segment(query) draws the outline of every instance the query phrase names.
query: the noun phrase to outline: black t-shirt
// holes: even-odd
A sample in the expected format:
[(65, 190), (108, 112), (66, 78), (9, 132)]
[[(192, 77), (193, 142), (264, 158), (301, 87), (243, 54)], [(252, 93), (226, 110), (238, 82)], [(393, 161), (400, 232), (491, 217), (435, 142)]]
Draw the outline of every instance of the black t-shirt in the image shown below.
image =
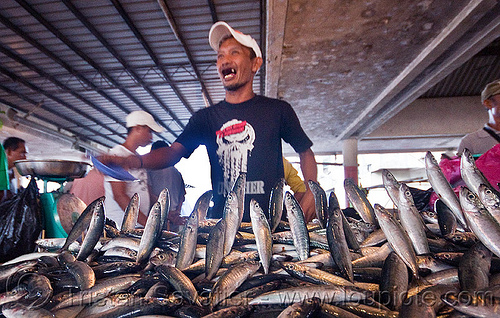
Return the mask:
[(176, 141), (182, 144), (188, 151), (187, 158), (200, 145), (206, 146), (210, 160), (214, 207), (209, 212), (209, 217), (216, 218), (222, 217), (225, 196), (230, 191), (233, 184), (240, 172), (246, 172), (245, 207), (244, 221), (249, 221), (249, 201), (253, 198), (258, 202), (265, 212), (268, 210), (270, 191), (279, 179), (283, 177), (283, 169), (281, 139), (288, 143), (299, 153), (309, 149), (313, 144), (304, 132), (295, 113), (290, 105), (286, 102), (257, 95), (248, 101), (238, 104), (232, 104), (222, 101), (213, 106), (199, 110), (193, 115), (185, 129)]

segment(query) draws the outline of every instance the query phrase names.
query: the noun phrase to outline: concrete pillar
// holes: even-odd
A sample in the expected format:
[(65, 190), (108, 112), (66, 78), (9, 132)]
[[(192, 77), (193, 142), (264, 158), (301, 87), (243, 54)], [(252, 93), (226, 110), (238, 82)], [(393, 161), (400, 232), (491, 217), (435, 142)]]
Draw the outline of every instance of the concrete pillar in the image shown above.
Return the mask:
[[(357, 159), (358, 151), (357, 145), (358, 143), (357, 139), (347, 139), (343, 140), (342, 149), (343, 158), (344, 174), (344, 179), (349, 178), (353, 180), (355, 184), (358, 184), (358, 163)], [(345, 198), (346, 206), (350, 206), (347, 196)]]

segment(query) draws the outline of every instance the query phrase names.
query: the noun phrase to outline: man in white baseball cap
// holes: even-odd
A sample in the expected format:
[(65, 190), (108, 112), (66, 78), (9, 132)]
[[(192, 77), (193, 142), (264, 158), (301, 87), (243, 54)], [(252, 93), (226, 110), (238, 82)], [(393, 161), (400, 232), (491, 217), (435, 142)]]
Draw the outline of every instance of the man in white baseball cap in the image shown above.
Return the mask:
[[(170, 147), (157, 149), (139, 158), (128, 158), (122, 161), (114, 159), (110, 161), (126, 166), (153, 168), (160, 168), (176, 164), (182, 157), (189, 157), (198, 146), (205, 145), (210, 161), (214, 205), (207, 214), (212, 218), (221, 218), (226, 198), (236, 181), (246, 177), (244, 198), (243, 221), (250, 221), (250, 199), (256, 200), (267, 214), (271, 190), (284, 177), (281, 140), (290, 144), (299, 155), (302, 173), (305, 181), (317, 181), (317, 170), (314, 154), (311, 149), (312, 143), (303, 130), (296, 114), (290, 104), (284, 101), (255, 94), (253, 87), (254, 78), (263, 62), (262, 53), (255, 39), (234, 29), (225, 22), (214, 23), (209, 32), (209, 44), (217, 53), (216, 65), (219, 77), (225, 89), (225, 99), (214, 105), (197, 111), (192, 117), (182, 133)], [(313, 194), (308, 188), (301, 203), (306, 202), (303, 206), (306, 220), (311, 220), (315, 215)]]
[(126, 118), (126, 127), (128, 128), (136, 126), (147, 126), (154, 131), (158, 133), (164, 132), (164, 128), (157, 124), (152, 115), (144, 111), (132, 111)]
[[(140, 199), (138, 223), (144, 226), (147, 219), (150, 199), (147, 178), (147, 172), (142, 166), (135, 169), (129, 169), (129, 173), (133, 175), (138, 181), (123, 181), (115, 179), (109, 176), (104, 177), (105, 202), (106, 216), (115, 222), (120, 229), (123, 220), (124, 212), (134, 194), (137, 193)], [(109, 152), (110, 155), (115, 155), (121, 157), (138, 156), (136, 151), (139, 146), (143, 147), (151, 144), (153, 131), (159, 133), (164, 130), (154, 119), (152, 115), (144, 111), (134, 111), (126, 116), (127, 137), (123, 144), (113, 147)]]
[(462, 153), (464, 148), (468, 149), (473, 154), (482, 154), (487, 151), (500, 142), (500, 79), (498, 79), (486, 85), (481, 94), (481, 101), (488, 113), (488, 121), (482, 128), (463, 137), (457, 150), (458, 154)]

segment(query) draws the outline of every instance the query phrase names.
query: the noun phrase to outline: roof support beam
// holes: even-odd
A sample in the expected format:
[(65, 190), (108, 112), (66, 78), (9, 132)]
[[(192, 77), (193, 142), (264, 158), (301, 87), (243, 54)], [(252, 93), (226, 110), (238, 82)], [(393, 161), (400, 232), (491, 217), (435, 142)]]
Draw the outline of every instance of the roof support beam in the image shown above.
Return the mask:
[(212, 19), (212, 23), (215, 23), (219, 21), (213, 0), (207, 0), (208, 5), (211, 13)]
[[(178, 88), (165, 70), (161, 65), (160, 61), (157, 56), (153, 51), (146, 40), (135, 25), (123, 7), (118, 0), (111, 0), (111, 1), (121, 16), (128, 26), (132, 31), (140, 43), (147, 52), (157, 67), (161, 70), (162, 74), (176, 95), (190, 113), (193, 114), (194, 110)], [(128, 68), (133, 72), (134, 72), (132, 68)], [(67, 0), (64, 1), (67, 2)]]
[(188, 59), (200, 83), (202, 91), (205, 97), (208, 101), (210, 105), (213, 105), (213, 102), (203, 81), (201, 75), (193, 58), (190, 51), (185, 42), (183, 38), (181, 33), (180, 33), (174, 18), (165, 0), (157, 0), (175, 36), (183, 48)]

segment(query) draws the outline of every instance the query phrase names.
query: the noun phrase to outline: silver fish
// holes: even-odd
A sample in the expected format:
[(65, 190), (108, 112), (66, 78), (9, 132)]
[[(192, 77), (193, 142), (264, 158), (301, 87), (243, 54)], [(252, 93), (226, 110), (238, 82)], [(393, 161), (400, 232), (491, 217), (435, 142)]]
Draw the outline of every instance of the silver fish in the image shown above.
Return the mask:
[[(360, 316), (341, 308), (327, 303), (322, 303), (320, 309), (320, 317), (333, 317), (352, 318), (359, 318)], [(356, 305), (362, 305), (358, 303), (357, 303)]]
[(28, 293), (28, 292), (25, 285), (20, 284), (11, 290), (4, 293), (0, 294), (0, 305), (3, 305), (7, 303), (17, 301), (23, 299)]
[(425, 158), (425, 167), (428, 179), (434, 191), (439, 197), (451, 210), (457, 219), (457, 220), (465, 229), (466, 223), (462, 210), (460, 203), (452, 188), (431, 152), (427, 152)]
[(150, 258), (150, 263), (155, 266), (157, 266), (163, 264), (171, 266), (175, 266), (176, 258), (178, 253), (171, 250), (165, 250)]
[(461, 155), (460, 160), (460, 168), (461, 176), (468, 188), (476, 194), (478, 194), (478, 189), (480, 184), (483, 184), (487, 186), (491, 187), (491, 185), (480, 170), (476, 167), (475, 160), (471, 153), (468, 149), (464, 149)]
[(131, 286), (141, 278), (138, 274), (129, 274), (111, 278), (104, 280), (100, 281), (90, 288), (86, 290), (74, 293), (69, 297), (65, 299), (56, 305), (52, 310), (56, 310), (67, 307), (72, 306), (75, 304), (88, 304), (96, 302), (112, 294), (114, 294), (124, 290)]
[(326, 233), (330, 254), (339, 268), (344, 278), (345, 278), (351, 282), (355, 279), (353, 277), (352, 262), (348, 245), (345, 238), (342, 220), (342, 211), (337, 206), (333, 211), (329, 211), (329, 217), (326, 224)]
[(125, 247), (129, 249), (131, 249), (137, 252), (139, 250), (140, 240), (140, 239), (129, 237), (119, 236), (121, 237), (114, 238), (109, 241), (104, 245), (101, 247), (100, 251), (104, 252), (109, 249), (111, 249), (117, 247)]
[(224, 257), (224, 245), (225, 223), (225, 219), (220, 219), (216, 225), (210, 232), (206, 247), (205, 267), (204, 265), (206, 280), (211, 280), (218, 270), (221, 264)]
[(365, 194), (361, 190), (353, 181), (353, 180), (348, 178), (344, 180), (344, 186), (347, 196), (349, 200), (352, 204), (354, 208), (359, 214), (363, 220), (365, 222), (373, 224), (376, 224), (376, 220), (375, 215), (373, 208), (371, 204), (368, 200)]
[(157, 272), (170, 284), (174, 287), (176, 291), (182, 293), (182, 296), (187, 299), (192, 303), (197, 303), (198, 299), (198, 295), (197, 291), (190, 279), (177, 268), (171, 266), (161, 265), (156, 268)]
[(424, 278), (416, 281), (411, 284), (415, 285), (417, 286), (410, 287), (407, 292), (407, 299), (419, 293), (423, 290), (434, 285), (443, 284), (449, 284), (458, 286), (459, 281), (458, 274), (458, 268), (452, 268), (450, 269), (444, 270), (434, 273), (428, 275)]
[(500, 305), (500, 299), (493, 297), (487, 295), (489, 294), (469, 294), (468, 297), (459, 297), (460, 293), (454, 294), (448, 293), (442, 296), (443, 303), (444, 302), (458, 311), (472, 317), (498, 317), (498, 309)]
[(68, 270), (68, 272), (72, 274), (75, 279), (80, 290), (85, 290), (94, 286), (96, 281), (95, 273), (91, 267), (87, 263), (79, 261), (74, 261), (65, 265)]
[(293, 277), (309, 282), (316, 284), (330, 285), (349, 286), (355, 286), (352, 282), (344, 278), (319, 269), (310, 267), (303, 263), (301, 264), (289, 262), (284, 262), (280, 264), (283, 269)]
[(398, 208), (401, 224), (408, 234), (410, 238), (417, 255), (429, 254), (430, 250), (427, 241), (425, 225), (414, 203), (412, 195), (407, 185), (401, 182), (399, 190)]
[(284, 192), (283, 192), (285, 182), (284, 178), (280, 178), (276, 185), (272, 188), (270, 196), (269, 211), (269, 221), (271, 232), (275, 231), (280, 222), (282, 217), (283, 207)]
[(65, 243), (61, 250), (67, 250), (70, 245), (74, 242), (82, 235), (83, 231), (87, 229), (89, 225), (96, 207), (97, 206), (102, 206), (104, 201), (105, 197), (100, 197), (89, 204), (86, 209), (82, 212), (74, 225), (69, 233)]
[(380, 280), (381, 302), (393, 310), (399, 310), (404, 300), (404, 294), (407, 290), (408, 286), (408, 271), (406, 265), (396, 252), (392, 252), (386, 259), (383, 266)]
[(235, 192), (232, 191), (227, 195), (223, 212), (223, 218), (225, 221), (226, 228), (224, 236), (224, 256), (228, 255), (230, 252), (234, 243), (235, 238), (239, 228), (240, 224), (239, 208), (238, 198)]
[(287, 212), (287, 216), (290, 224), (290, 228), (292, 235), (293, 242), (298, 254), (299, 260), (304, 260), (309, 257), (310, 239), (303, 213), (302, 209), (299, 204), (295, 198), (288, 190), (285, 194), (285, 205)]
[(380, 205), (376, 204), (375, 207), (375, 213), (379, 224), (384, 232), (391, 247), (401, 258), (410, 269), (415, 277), (418, 277), (418, 273), (417, 258), (410, 239), (407, 233), (398, 221)]
[(25, 299), (30, 302), (30, 306), (37, 307), (41, 307), (48, 303), (53, 295), (53, 290), (52, 285), (50, 281), (46, 276), (38, 274), (32, 274), (28, 276), (27, 283), (27, 290), (28, 294)]
[[(360, 245), (347, 219), (342, 211), (341, 213), (343, 229), (346, 241), (349, 248), (355, 251), (359, 251)], [(340, 205), (334, 191), (331, 191), (329, 195), (328, 206), (329, 211), (332, 211), (336, 209), (340, 209)]]
[(48, 310), (43, 308), (36, 307), (24, 305), (20, 303), (15, 302), (9, 303), (2, 306), (2, 313), (5, 317), (10, 318), (19, 318), (23, 317), (40, 318), (55, 318), (56, 316)]
[(150, 255), (156, 244), (157, 239), (160, 235), (161, 229), (161, 223), (162, 219), (161, 210), (161, 204), (157, 201), (152, 207), (149, 213), (145, 226), (143, 234), (141, 238), (137, 255), (137, 263), (141, 263), (148, 259)]
[(398, 206), (399, 196), (399, 188), (400, 184), (394, 176), (389, 170), (383, 168), (382, 172), (382, 176), (383, 184), (389, 196), (396, 207)]
[(392, 252), (392, 248), (390, 247), (389, 243), (385, 243), (380, 247), (373, 247), (376, 251), (369, 253), (363, 252), (364, 248), (361, 249), (362, 253), (364, 256), (360, 258), (356, 259), (352, 261), (353, 268), (356, 267), (382, 267), (383, 264), (387, 256)]
[(214, 285), (209, 295), (210, 305), (212, 309), (223, 300), (231, 295), (245, 280), (253, 275), (257, 271), (260, 266), (260, 263), (250, 262), (246, 262), (239, 264), (232, 267), (225, 272)]
[(323, 302), (327, 303), (349, 301), (361, 301), (371, 296), (371, 293), (352, 286), (322, 285), (316, 285), (312, 286), (305, 286), (282, 289), (263, 294), (251, 300), (249, 304), (252, 305), (269, 305), (273, 304), (288, 305), (293, 303), (300, 302), (313, 297), (317, 297)]
[(500, 223), (500, 194), (492, 187), (485, 184), (480, 184), (478, 188), (478, 192), (477, 193), (481, 201), (485, 207), (496, 220)]
[(323, 228), (325, 228), (328, 216), (328, 206), (326, 194), (325, 192), (317, 182), (310, 180), (308, 182), (309, 187), (314, 195), (315, 205), (316, 216), (320, 223)]
[(180, 244), (175, 267), (182, 270), (191, 265), (194, 259), (196, 250), (197, 243), (198, 229), (198, 211), (194, 210), (191, 213), (182, 231)]
[(262, 266), (265, 274), (268, 274), (271, 261), (272, 253), (272, 245), (271, 230), (269, 226), (268, 222), (264, 213), (258, 202), (251, 198), (250, 203), (250, 215), (252, 223), (252, 227), (255, 237), (257, 248)]
[(317, 298), (312, 298), (306, 300), (302, 302), (298, 302), (291, 305), (284, 309), (278, 316), (278, 318), (303, 317), (310, 317), (315, 315), (318, 310), (320, 306), (320, 300)]
[(132, 302), (137, 300), (135, 296), (129, 293), (120, 293), (113, 295), (109, 296), (86, 307), (79, 313), (77, 317), (92, 317), (92, 315), (97, 315), (107, 311), (117, 306)]
[(377, 229), (369, 234), (363, 242), (361, 242), (360, 246), (362, 247), (366, 247), (378, 245), (387, 241), (384, 231), (381, 229)]
[(207, 214), (213, 194), (213, 190), (208, 190), (200, 196), (197, 200), (195, 204), (194, 211), (197, 211), (198, 215), (198, 218), (199, 222), (203, 222), (206, 218)]
[(132, 196), (126, 209), (124, 215), (121, 228), (121, 233), (126, 233), (135, 229), (137, 222), (139, 212), (139, 208), (140, 200), (139, 195), (135, 192), (133, 196)]
[(489, 275), (491, 264), (492, 254), (482, 243), (478, 243), (464, 253), (460, 260), (458, 268), (458, 273), (461, 290), (465, 291), (474, 292), (488, 287), (489, 283)]
[(166, 224), (165, 223), (168, 217), (168, 215), (170, 208), (170, 194), (168, 188), (164, 188), (160, 193), (158, 197), (157, 202), (160, 203), (161, 211), (161, 216), (160, 229), (162, 229), (166, 228)]
[(460, 191), (460, 201), (463, 207), (464, 214), (471, 230), (485, 246), (497, 256), (500, 256), (500, 225), (493, 216), (489, 213), (476, 195), (466, 187), (462, 187)]
[[(231, 191), (235, 193), (237, 199), (238, 207), (238, 213), (239, 217), (238, 228), (241, 223), (243, 219), (244, 214), (245, 202), (245, 195), (246, 177), (246, 173), (242, 172), (241, 171), (233, 186)], [(224, 251), (227, 252), (227, 250)]]
[(104, 198), (103, 200), (99, 200), (93, 209), (91, 218), (87, 233), (82, 243), (78, 254), (76, 258), (80, 261), (85, 260), (90, 254), (92, 252), (103, 232), (105, 222), (104, 205), (103, 207)]
[(434, 208), (437, 214), (438, 221), (440, 232), (444, 237), (449, 236), (454, 234), (457, 228), (457, 219), (453, 213), (446, 204), (444, 204), (442, 200), (439, 199), (435, 201)]

